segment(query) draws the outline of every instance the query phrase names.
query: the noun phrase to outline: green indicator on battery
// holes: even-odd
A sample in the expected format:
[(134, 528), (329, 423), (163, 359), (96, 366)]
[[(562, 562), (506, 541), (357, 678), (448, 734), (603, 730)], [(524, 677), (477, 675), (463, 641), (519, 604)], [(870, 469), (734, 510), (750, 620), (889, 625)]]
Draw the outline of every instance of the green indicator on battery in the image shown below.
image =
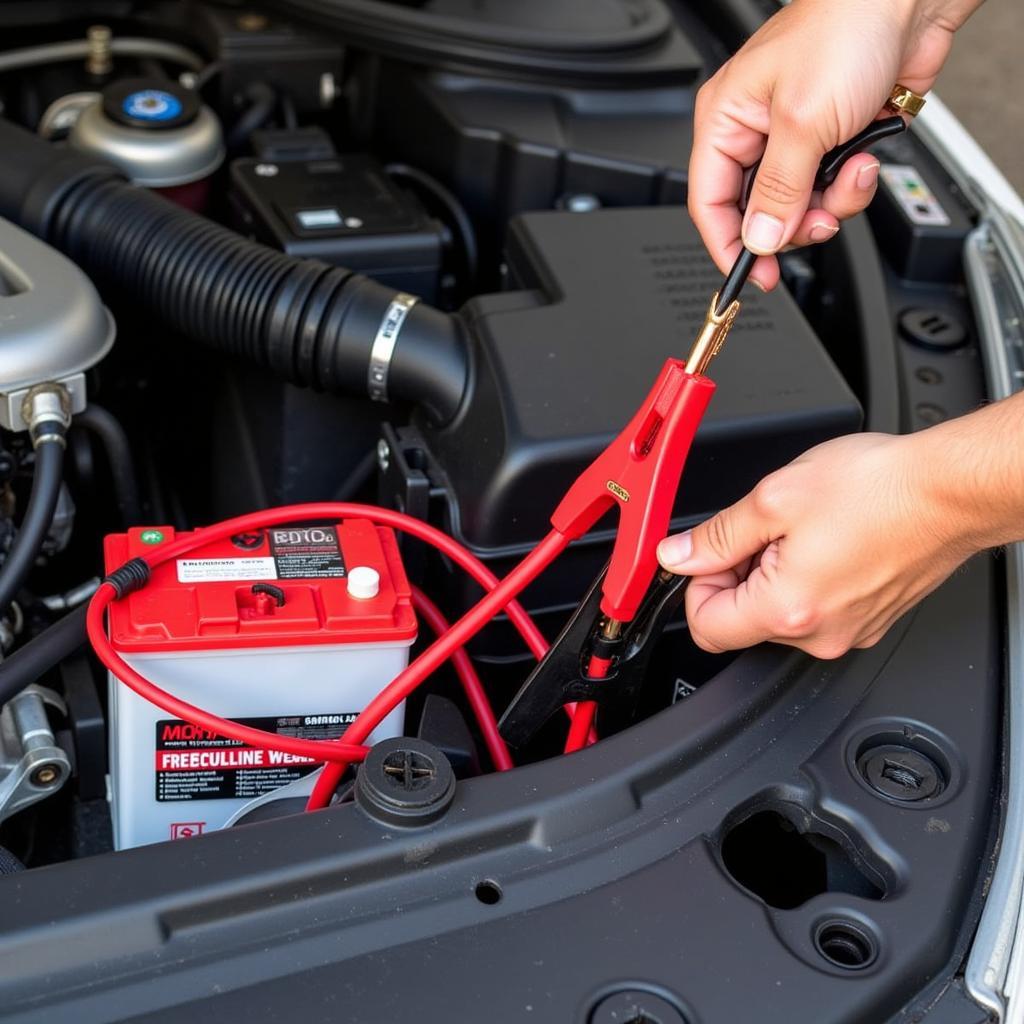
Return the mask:
[(149, 529), (141, 532), (140, 539), (143, 544), (154, 545), (161, 543), (165, 539), (162, 531), (154, 529)]

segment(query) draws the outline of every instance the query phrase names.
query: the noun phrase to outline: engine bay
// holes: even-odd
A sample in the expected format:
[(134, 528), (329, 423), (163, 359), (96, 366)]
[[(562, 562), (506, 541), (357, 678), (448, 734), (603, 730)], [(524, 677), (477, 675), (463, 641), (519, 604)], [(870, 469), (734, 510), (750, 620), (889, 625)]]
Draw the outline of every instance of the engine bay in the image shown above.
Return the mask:
[[(261, 893), (287, 868), (260, 828), (287, 827), (314, 859), (326, 838), (302, 811), (317, 774), (310, 741), (337, 740), (410, 660), (480, 601), (483, 573), (501, 578), (542, 542), (565, 489), (623, 428), (668, 357), (685, 353), (720, 279), (684, 209), (694, 92), (749, 27), (743, 4), (497, 3), (305, 3), (129, 3), (61, 5), (57, 24), (20, 2), (0, 4), (0, 483), (0, 574), (24, 561), (0, 622), (0, 647), (17, 691), (0, 682), (0, 872), (36, 889), (10, 934), (29, 926), (53, 866), (69, 871), (113, 855), (130, 883), (94, 896), (113, 915), (205, 849), (267, 858), (252, 869)], [(913, 994), (889, 977), (917, 978), (954, 956), (961, 934), (898, 943), (900, 897), (921, 900), (949, 874), (964, 922), (975, 912), (981, 882), (963, 869), (992, 843), (998, 787), (999, 686), (979, 684), (965, 718), (962, 673), (998, 676), (998, 571), (979, 559), (878, 649), (831, 667), (776, 649), (717, 656), (699, 650), (677, 614), (657, 645), (634, 703), (602, 721), (586, 754), (564, 760), (566, 718), (555, 714), (505, 761), (490, 729), (530, 672), (538, 653), (517, 614), (500, 614), (375, 726), (359, 773), (348, 763), (331, 812), (350, 813), (345, 849), (360, 911), (403, 904), (370, 869), (381, 828), (415, 863), (415, 827), (435, 828), (478, 858), (503, 846), (509, 875), (528, 873), (538, 851), (613, 832), (635, 809), (666, 822), (674, 772), (695, 770), (685, 788), (696, 794), (727, 777), (703, 757), (768, 758), (714, 810), (681, 796), (672, 849), (691, 850), (679, 829), (693, 827), (692, 871), (711, 865), (730, 893), (757, 905), (759, 926), (824, 985), (857, 970), (879, 982), (868, 1003), (897, 1009)], [(743, 313), (714, 371), (718, 393), (696, 437), (672, 514), (672, 529), (687, 528), (747, 493), (762, 477), (820, 442), (859, 430), (915, 430), (982, 401), (984, 384), (958, 257), (973, 214), (920, 143), (910, 136), (880, 145), (882, 163), (914, 170), (943, 214), (940, 222), (908, 207), (897, 179), (830, 244), (783, 255), (783, 288), (745, 295)], [(522, 611), (543, 639), (557, 636), (611, 554), (616, 522), (607, 515), (523, 591)], [(120, 659), (185, 704), (158, 707), (103, 669), (82, 639), (89, 601), (114, 573), (106, 638)], [(970, 820), (930, 868), (927, 843), (911, 852), (844, 801), (867, 794), (885, 812), (924, 799), (927, 838)], [(227, 863), (208, 868), (212, 900), (165, 914), (165, 935), (202, 946), (213, 921), (234, 920)], [(913, 799), (876, 780), (888, 748), (911, 750)], [(476, 910), (507, 901), (508, 885), (475, 868), (469, 890)], [(532, 813), (513, 806), (549, 772), (563, 772)], [(175, 553), (138, 581), (127, 567), (164, 545)], [(379, 779), (400, 777), (421, 796), (398, 806)], [(244, 729), (276, 733), (280, 750), (247, 742)], [(661, 977), (651, 960), (646, 971), (619, 964), (615, 977)], [(354, 504), (382, 510), (377, 519), (331, 513)], [(787, 723), (806, 714), (816, 723), (796, 742)], [(560, 821), (558, 808), (587, 792), (589, 804)], [(196, 706), (241, 728), (228, 738)], [(692, 991), (677, 1006), (694, 1020), (701, 1001)], [(28, 513), (49, 480), (47, 515)], [(795, 768), (771, 772), (793, 743)], [(660, 838), (641, 856), (668, 857)]]

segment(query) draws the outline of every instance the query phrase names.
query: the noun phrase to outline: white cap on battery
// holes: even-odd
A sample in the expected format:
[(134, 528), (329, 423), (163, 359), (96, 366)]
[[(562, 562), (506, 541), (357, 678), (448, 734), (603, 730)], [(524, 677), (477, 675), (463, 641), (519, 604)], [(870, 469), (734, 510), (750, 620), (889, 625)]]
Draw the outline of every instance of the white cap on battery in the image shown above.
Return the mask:
[(380, 588), (380, 575), (376, 569), (366, 566), (355, 566), (348, 572), (347, 581), (348, 593), (353, 599), (366, 600), (374, 598), (378, 595)]

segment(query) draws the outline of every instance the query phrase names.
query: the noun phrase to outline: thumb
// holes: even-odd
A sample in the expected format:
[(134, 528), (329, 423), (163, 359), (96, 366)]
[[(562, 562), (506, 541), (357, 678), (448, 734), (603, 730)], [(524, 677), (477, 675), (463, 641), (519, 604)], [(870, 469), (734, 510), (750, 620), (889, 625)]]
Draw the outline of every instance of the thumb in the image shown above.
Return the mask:
[(705, 575), (730, 569), (761, 551), (775, 539), (764, 517), (756, 513), (753, 498), (749, 495), (740, 501), (690, 530), (663, 540), (658, 549), (658, 560), (664, 568), (678, 575)]
[(742, 238), (745, 246), (758, 255), (773, 255), (792, 240), (809, 205), (817, 169), (827, 149), (818, 142), (819, 133), (812, 119), (805, 122), (785, 107), (779, 99), (775, 100), (765, 152), (757, 172), (742, 227)]

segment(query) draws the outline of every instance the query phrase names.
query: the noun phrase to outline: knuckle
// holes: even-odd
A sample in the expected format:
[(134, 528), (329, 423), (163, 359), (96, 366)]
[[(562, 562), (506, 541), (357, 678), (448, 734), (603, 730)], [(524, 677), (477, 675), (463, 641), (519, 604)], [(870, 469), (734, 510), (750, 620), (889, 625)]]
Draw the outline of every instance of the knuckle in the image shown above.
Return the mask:
[(724, 652), (726, 648), (717, 643), (713, 640), (700, 628), (694, 628), (691, 624), (690, 631), (690, 635), (692, 640), (700, 649), (708, 653), (715, 654), (720, 654)]
[(783, 130), (790, 136), (815, 136), (823, 116), (796, 93), (790, 90), (788, 95), (777, 97), (772, 107), (772, 119), (774, 126)]
[(783, 478), (777, 473), (768, 476), (761, 480), (755, 487), (752, 493), (753, 508), (759, 518), (772, 520), (777, 519), (783, 515), (788, 501), (788, 486)]
[(713, 100), (714, 82), (713, 78), (705, 82), (697, 91), (694, 103), (694, 113), (696, 118), (701, 119), (708, 113), (708, 109)]
[(687, 210), (691, 218), (700, 229), (704, 209), (698, 200), (698, 191), (695, 187), (691, 176), (690, 183), (687, 192), (687, 198), (686, 202)]
[(777, 635), (789, 639), (798, 639), (810, 636), (818, 626), (821, 620), (821, 615), (817, 608), (807, 601), (795, 601), (778, 611), (774, 625)]
[(821, 660), (835, 660), (846, 654), (851, 648), (851, 642), (843, 636), (830, 636), (832, 637), (821, 638), (807, 644), (802, 648), (810, 655)]
[(790, 169), (775, 163), (762, 165), (757, 174), (756, 188), (762, 198), (778, 205), (787, 206), (794, 205), (804, 197), (805, 189), (794, 173)]

